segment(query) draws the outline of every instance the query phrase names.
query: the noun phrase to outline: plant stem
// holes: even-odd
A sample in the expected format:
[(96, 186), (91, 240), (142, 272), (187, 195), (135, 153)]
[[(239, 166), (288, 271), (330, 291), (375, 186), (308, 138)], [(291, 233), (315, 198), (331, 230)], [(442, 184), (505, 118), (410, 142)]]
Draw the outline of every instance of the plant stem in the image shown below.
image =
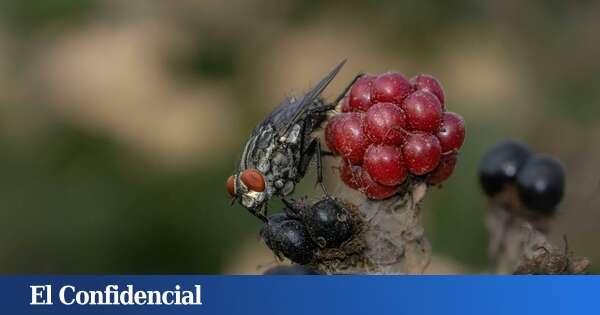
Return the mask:
[(340, 259), (334, 264), (329, 261), (321, 262), (316, 266), (319, 270), (329, 273), (356, 274), (422, 274), (430, 262), (431, 254), (430, 244), (425, 237), (420, 216), (420, 204), (426, 193), (428, 187), (423, 183), (414, 184), (407, 189), (406, 193), (381, 201), (370, 200), (362, 193), (352, 189), (340, 182), (333, 195), (344, 203), (349, 204), (357, 210), (361, 221), (361, 229), (355, 237), (359, 239), (362, 246), (355, 254), (346, 256)]
[(526, 209), (515, 198), (514, 192), (508, 191), (507, 193), (491, 200), (489, 209), (486, 218), (486, 224), (489, 234), (489, 242), (488, 253), (495, 272), (501, 274), (578, 274), (585, 273), (590, 264), (589, 260), (584, 257), (576, 257), (569, 253), (565, 237), (565, 248), (559, 248), (549, 242), (548, 236), (550, 217), (537, 215)]

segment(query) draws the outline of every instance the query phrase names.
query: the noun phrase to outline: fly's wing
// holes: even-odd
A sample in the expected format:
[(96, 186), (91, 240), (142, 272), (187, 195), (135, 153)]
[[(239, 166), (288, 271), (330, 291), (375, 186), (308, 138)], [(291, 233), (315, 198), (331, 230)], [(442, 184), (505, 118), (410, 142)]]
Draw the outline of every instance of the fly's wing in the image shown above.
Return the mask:
[(336, 66), (308, 92), (301, 98), (297, 100), (288, 97), (277, 106), (266, 119), (264, 123), (271, 123), (273, 126), (280, 136), (284, 135), (311, 106), (318, 97), (334, 78), (345, 63), (345, 59)]
[(287, 123), (291, 118), (295, 112), (297, 112), (300, 108), (299, 109), (300, 102), (294, 98), (288, 96), (278, 104), (275, 108), (265, 119), (259, 126), (263, 126), (269, 124), (274, 127), (274, 129), (278, 131), (286, 128)]
[(238, 165), (238, 172), (251, 166), (254, 149), (264, 128), (272, 127), (279, 137), (286, 134), (289, 130), (297, 121), (315, 102), (314, 102), (333, 79), (345, 63), (345, 59), (335, 67), (314, 87), (300, 99), (296, 99), (287, 97), (265, 118), (263, 122), (256, 126), (246, 144)]

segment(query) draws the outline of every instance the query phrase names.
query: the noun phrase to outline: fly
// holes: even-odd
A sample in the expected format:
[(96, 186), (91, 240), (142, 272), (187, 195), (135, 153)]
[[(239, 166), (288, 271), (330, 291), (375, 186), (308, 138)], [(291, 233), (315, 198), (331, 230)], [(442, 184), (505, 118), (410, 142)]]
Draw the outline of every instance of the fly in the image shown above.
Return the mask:
[(227, 188), (233, 200), (236, 200), (251, 213), (267, 223), (266, 209), (268, 201), (274, 196), (282, 198), (291, 194), (294, 190), (295, 186), (305, 175), (312, 159), (315, 158), (317, 171), (317, 181), (325, 192), (322, 173), (320, 140), (312, 136), (312, 132), (319, 127), (326, 118), (327, 112), (334, 109), (353, 84), (362, 75), (357, 76), (332, 103), (326, 103), (320, 96), (323, 91), (335, 77), (344, 64), (345, 60), (336, 66), (309, 91), (300, 98), (286, 97), (260, 124), (255, 127), (245, 145), (235, 174), (229, 177), (227, 181)]

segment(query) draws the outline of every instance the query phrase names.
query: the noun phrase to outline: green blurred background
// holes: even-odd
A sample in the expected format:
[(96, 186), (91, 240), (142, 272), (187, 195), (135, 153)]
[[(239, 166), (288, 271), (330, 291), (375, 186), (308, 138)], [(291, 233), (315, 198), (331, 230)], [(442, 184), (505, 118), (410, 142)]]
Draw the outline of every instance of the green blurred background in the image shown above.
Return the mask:
[[(536, 151), (550, 153), (564, 161), (569, 184), (552, 236), (557, 241), (567, 233), (572, 251), (600, 262), (600, 250), (595, 239), (600, 237), (600, 144), (600, 36), (600, 1), (409, 1), (232, 1), (2, 0), (0, 8), (0, 273), (251, 273), (274, 261), (257, 238), (259, 223), (238, 206), (230, 206), (224, 186), (250, 130), (284, 95), (301, 93), (341, 59), (348, 58), (346, 67), (324, 95), (332, 97), (357, 73), (396, 70), (406, 74), (431, 73), (441, 80), (446, 90), (448, 109), (461, 113), (467, 121), (467, 138), (456, 173), (440, 190), (432, 190), (425, 202), (425, 226), (437, 256), (467, 272), (479, 272), (486, 269), (486, 236), (483, 220), (485, 202), (476, 180), (477, 163), (488, 146), (511, 136), (528, 142)], [(300, 189), (300, 194), (313, 189), (310, 184)]]

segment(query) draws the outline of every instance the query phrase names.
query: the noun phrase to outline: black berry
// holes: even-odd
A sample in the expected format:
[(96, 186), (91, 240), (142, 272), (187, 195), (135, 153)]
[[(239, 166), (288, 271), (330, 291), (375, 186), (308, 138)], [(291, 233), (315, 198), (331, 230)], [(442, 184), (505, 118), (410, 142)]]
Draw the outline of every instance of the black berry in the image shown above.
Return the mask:
[(291, 219), (278, 222), (270, 222), (264, 225), (260, 233), (267, 246), (278, 256), (282, 255), (294, 262), (300, 264), (307, 264), (313, 259), (313, 251), (316, 246), (311, 239), (304, 225), (299, 221)]
[(332, 198), (324, 198), (316, 203), (311, 207), (305, 210), (302, 216), (302, 219), (311, 237), (320, 247), (333, 248), (338, 247), (352, 236), (352, 231), (353, 223), (349, 213), (345, 208), (340, 205)]
[(519, 197), (524, 205), (529, 208), (548, 215), (552, 214), (561, 200), (564, 192), (565, 184), (565, 177), (564, 170), (560, 162), (555, 158), (545, 155), (531, 157), (520, 170), (516, 181)]
[(269, 223), (273, 224), (280, 223), (286, 220), (289, 220), (290, 218), (286, 213), (282, 212), (278, 213), (275, 213), (271, 215), (268, 216)]
[(490, 149), (484, 156), (479, 165), (479, 175), (480, 183), (485, 193), (491, 197), (503, 191), (507, 184), (514, 182), (519, 171), (531, 155), (530, 151), (526, 145), (517, 141), (509, 139), (499, 143)]

